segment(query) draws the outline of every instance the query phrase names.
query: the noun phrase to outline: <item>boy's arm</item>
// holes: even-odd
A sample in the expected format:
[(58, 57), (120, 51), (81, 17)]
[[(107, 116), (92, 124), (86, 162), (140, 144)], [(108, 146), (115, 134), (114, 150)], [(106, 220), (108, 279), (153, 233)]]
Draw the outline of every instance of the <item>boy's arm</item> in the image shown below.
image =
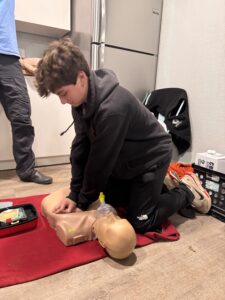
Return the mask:
[(87, 162), (90, 149), (90, 143), (87, 135), (84, 129), (84, 127), (81, 118), (80, 118), (78, 113), (73, 108), (73, 116), (75, 123), (75, 129), (76, 135), (73, 141), (71, 149), (70, 161), (71, 165), (71, 170), (72, 176), (70, 186), (70, 192), (68, 196), (67, 197), (72, 200), (76, 202), (77, 202), (78, 197), (83, 184), (84, 170)]
[(89, 205), (98, 198), (100, 192), (103, 191), (110, 175), (111, 175), (118, 158), (120, 152), (124, 142), (127, 132), (129, 124), (129, 120), (122, 115), (116, 114), (118, 115), (112, 115), (98, 121), (98, 128), (96, 128), (96, 137), (93, 141), (85, 168), (83, 176), (82, 186), (80, 192), (77, 202), (77, 207), (85, 211)]

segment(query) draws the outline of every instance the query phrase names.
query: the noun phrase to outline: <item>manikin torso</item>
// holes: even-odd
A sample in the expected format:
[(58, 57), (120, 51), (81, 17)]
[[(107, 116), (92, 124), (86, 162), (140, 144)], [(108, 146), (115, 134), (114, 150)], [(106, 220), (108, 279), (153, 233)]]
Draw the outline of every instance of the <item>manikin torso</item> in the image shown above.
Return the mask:
[(42, 214), (47, 220), (50, 226), (55, 229), (56, 233), (59, 238), (66, 246), (73, 245), (86, 241), (95, 239), (95, 234), (92, 229), (93, 224), (96, 219), (96, 210), (100, 203), (98, 200), (89, 207), (88, 211), (82, 212), (63, 213), (59, 214), (54, 213), (53, 210), (57, 205), (60, 199), (67, 196), (70, 190), (67, 189), (61, 189), (49, 195), (43, 199), (42, 204)]

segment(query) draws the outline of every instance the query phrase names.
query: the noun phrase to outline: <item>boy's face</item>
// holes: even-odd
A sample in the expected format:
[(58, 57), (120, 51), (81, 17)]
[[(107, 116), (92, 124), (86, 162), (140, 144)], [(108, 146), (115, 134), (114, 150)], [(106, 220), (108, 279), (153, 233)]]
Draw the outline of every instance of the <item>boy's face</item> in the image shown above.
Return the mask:
[(79, 106), (86, 101), (88, 90), (88, 78), (84, 72), (80, 71), (78, 74), (77, 80), (75, 84), (71, 84), (63, 86), (55, 92), (59, 97), (62, 104), (69, 104), (75, 107)]

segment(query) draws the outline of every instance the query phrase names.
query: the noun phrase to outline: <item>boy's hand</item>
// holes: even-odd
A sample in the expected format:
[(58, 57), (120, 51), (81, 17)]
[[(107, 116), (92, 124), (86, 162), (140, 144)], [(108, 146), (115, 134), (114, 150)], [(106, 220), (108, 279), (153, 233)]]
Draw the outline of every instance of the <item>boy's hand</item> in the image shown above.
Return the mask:
[(69, 198), (65, 198), (60, 201), (59, 205), (54, 208), (53, 212), (57, 214), (58, 213), (71, 213), (73, 211), (78, 211), (79, 209), (80, 208), (76, 208), (76, 203), (70, 199)]

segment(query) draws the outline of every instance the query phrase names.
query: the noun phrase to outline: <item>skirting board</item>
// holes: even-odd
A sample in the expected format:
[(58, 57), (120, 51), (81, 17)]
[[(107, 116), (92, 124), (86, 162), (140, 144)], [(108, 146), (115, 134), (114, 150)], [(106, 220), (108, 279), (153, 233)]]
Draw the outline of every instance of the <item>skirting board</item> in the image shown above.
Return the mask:
[[(65, 164), (69, 163), (69, 155), (64, 155), (64, 156), (46, 157), (40, 158), (36, 158), (36, 165), (37, 167), (44, 166), (54, 165), (61, 164)], [(9, 161), (0, 161), (0, 171), (3, 170), (14, 170), (16, 167), (15, 161), (11, 160), (7, 160)]]

